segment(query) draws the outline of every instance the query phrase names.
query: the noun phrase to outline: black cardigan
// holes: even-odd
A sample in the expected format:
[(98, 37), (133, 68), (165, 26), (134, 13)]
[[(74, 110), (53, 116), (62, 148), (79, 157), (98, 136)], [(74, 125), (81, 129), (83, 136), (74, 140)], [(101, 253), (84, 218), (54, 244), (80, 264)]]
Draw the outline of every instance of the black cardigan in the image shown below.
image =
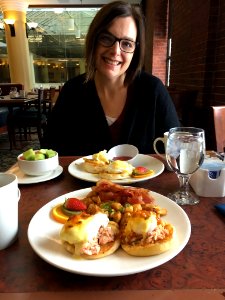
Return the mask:
[[(49, 119), (43, 146), (58, 151), (59, 155), (88, 155), (93, 154), (105, 149), (108, 150), (114, 145), (112, 141), (110, 131), (95, 87), (94, 80), (84, 84), (85, 77), (84, 74), (76, 77), (66, 82), (61, 91)], [(132, 144), (138, 147), (140, 153), (147, 154), (154, 153), (152, 145), (155, 138), (161, 136), (172, 127), (180, 126), (174, 105), (164, 85), (158, 78), (143, 72), (135, 80), (128, 89), (128, 104), (124, 113), (124, 118), (120, 133), (119, 144), (127, 143)]]

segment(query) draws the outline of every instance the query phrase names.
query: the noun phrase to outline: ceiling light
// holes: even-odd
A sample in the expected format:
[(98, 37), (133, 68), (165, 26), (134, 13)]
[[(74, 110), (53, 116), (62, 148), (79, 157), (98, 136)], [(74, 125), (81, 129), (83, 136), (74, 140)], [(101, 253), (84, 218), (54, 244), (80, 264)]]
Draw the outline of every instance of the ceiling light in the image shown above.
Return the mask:
[(54, 8), (54, 13), (59, 14), (63, 13), (64, 9), (65, 8)]

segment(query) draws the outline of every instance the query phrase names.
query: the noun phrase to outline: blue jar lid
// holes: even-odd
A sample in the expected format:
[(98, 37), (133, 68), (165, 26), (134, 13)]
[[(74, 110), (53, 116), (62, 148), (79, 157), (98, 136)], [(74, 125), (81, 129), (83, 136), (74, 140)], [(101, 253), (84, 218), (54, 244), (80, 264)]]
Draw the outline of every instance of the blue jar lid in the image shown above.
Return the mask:
[(205, 169), (211, 171), (219, 171), (224, 168), (225, 168), (225, 163), (221, 161), (222, 162), (216, 161), (204, 161), (200, 168), (203, 169)]

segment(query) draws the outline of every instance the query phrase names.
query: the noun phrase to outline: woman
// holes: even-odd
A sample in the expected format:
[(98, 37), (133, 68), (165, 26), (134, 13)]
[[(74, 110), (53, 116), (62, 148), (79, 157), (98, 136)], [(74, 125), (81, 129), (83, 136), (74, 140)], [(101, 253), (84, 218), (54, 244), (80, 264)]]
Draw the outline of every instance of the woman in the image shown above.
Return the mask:
[(102, 7), (93, 20), (90, 26), (86, 39), (86, 57), (87, 69), (86, 73), (78, 76), (66, 82), (61, 91), (49, 119), (46, 135), (47, 147), (58, 151), (60, 155), (86, 155), (96, 153), (104, 149), (108, 150), (114, 145), (126, 143), (132, 144), (138, 147), (140, 153), (153, 153), (152, 145), (155, 138), (162, 135), (172, 127), (179, 126), (177, 115), (173, 104), (165, 87), (159, 79), (142, 71), (144, 61), (145, 39), (145, 33), (142, 14), (133, 6), (123, 1), (114, 1)]

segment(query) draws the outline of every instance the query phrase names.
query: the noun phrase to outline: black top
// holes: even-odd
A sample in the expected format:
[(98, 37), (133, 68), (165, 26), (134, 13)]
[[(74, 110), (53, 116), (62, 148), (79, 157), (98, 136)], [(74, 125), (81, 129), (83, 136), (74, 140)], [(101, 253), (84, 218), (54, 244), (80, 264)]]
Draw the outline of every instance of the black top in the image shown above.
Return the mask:
[[(110, 130), (99, 98), (97, 92), (94, 81), (85, 82), (85, 75), (80, 75), (66, 82), (61, 91), (50, 116), (43, 146), (58, 151), (59, 155), (88, 155), (96, 153), (102, 150), (108, 150), (117, 144), (129, 143), (134, 145), (138, 148), (140, 153), (147, 154), (154, 153), (153, 146), (153, 142), (155, 138), (161, 136), (172, 127), (180, 126), (174, 105), (164, 85), (158, 78), (144, 72), (142, 72), (135, 80), (128, 89), (127, 103), (121, 117), (111, 126), (116, 127), (116, 130)], [(116, 132), (116, 137), (112, 138), (111, 132)]]

